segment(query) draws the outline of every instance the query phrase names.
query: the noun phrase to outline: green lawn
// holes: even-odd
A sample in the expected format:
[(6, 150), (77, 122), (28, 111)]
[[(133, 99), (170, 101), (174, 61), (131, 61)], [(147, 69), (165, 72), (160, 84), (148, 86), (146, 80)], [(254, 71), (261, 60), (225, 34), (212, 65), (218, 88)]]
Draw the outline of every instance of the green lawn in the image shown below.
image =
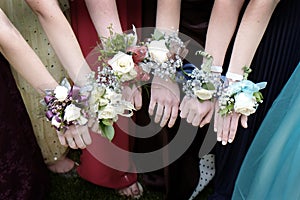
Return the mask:
[[(126, 199), (116, 194), (114, 190), (101, 187), (90, 183), (78, 177), (69, 177), (67, 178), (60, 175), (51, 173), (49, 171), (51, 182), (50, 191), (46, 199), (47, 200), (119, 200)], [(144, 195), (139, 200), (162, 200), (164, 195), (160, 192), (151, 191), (144, 187)], [(212, 187), (208, 187), (194, 200), (202, 200), (207, 199), (207, 197), (212, 191)], [(72, 159), (77, 160), (78, 156), (78, 152), (71, 152), (70, 154)]]

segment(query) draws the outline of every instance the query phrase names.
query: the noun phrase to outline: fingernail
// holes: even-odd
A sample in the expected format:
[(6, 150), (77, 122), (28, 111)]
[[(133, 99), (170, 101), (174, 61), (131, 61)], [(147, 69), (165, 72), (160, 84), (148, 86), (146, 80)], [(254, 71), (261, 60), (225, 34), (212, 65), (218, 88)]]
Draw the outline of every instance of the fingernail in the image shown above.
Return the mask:
[(217, 132), (217, 130), (218, 129), (214, 128), (214, 132)]
[(234, 140), (230, 139), (229, 138), (228, 143), (232, 143), (233, 141)]
[(222, 138), (221, 137), (217, 137), (217, 141), (220, 141), (218, 142), (222, 141)]
[(222, 145), (226, 145), (228, 143), (226, 141), (222, 141)]

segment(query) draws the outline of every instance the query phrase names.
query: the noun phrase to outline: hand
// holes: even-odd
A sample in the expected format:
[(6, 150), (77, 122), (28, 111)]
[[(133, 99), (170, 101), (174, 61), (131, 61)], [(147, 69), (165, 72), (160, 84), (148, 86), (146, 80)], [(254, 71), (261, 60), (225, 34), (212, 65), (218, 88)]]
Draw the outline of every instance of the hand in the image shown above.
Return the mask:
[(247, 120), (248, 120), (247, 116), (234, 112), (232, 114), (224, 116), (222, 116), (218, 113), (219, 107), (216, 102), (215, 116), (214, 119), (214, 131), (217, 132), (217, 139), (218, 141), (222, 141), (222, 144), (225, 145), (228, 143), (232, 143), (235, 137), (239, 121), (240, 120), (241, 121), (241, 125), (245, 128), (247, 128)]
[(180, 99), (180, 93), (178, 85), (170, 80), (167, 81), (155, 76), (153, 79), (151, 89), (151, 97), (148, 111), (151, 116), (154, 114), (154, 110), (157, 103), (157, 108), (154, 120), (156, 124), (160, 122), (160, 127), (164, 127), (167, 123), (169, 119), (168, 127), (172, 127), (174, 125), (177, 118)]
[(123, 96), (125, 100), (131, 102), (134, 106), (136, 110), (139, 110), (142, 106), (142, 96), (140, 88), (136, 88), (138, 87), (134, 84), (132, 87), (126, 86), (125, 85), (122, 91)]
[(183, 118), (187, 118), (187, 122), (192, 124), (194, 126), (198, 126), (202, 127), (207, 124), (210, 123), (213, 113), (214, 109), (214, 102), (209, 100), (201, 102), (195, 97), (194, 98), (186, 96), (185, 96), (182, 101), (179, 109), (181, 110), (180, 117)]
[(59, 131), (57, 131), (58, 137), (61, 144), (65, 146), (70, 146), (70, 148), (74, 149), (78, 149), (78, 148), (82, 149), (86, 148), (87, 145), (91, 144), (92, 141), (88, 129), (87, 125), (83, 126), (78, 126), (72, 125), (63, 133)]

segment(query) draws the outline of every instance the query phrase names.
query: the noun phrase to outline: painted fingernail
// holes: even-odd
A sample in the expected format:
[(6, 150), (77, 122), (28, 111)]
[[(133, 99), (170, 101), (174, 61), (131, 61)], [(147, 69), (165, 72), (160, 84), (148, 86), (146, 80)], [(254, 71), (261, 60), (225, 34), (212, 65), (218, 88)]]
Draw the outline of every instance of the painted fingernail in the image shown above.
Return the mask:
[(229, 138), (228, 143), (232, 143), (233, 141), (234, 140), (230, 139)]
[(222, 141), (222, 145), (226, 145), (228, 143), (226, 141)]
[(220, 141), (218, 142), (222, 141), (222, 138), (221, 137), (217, 137), (217, 141)]

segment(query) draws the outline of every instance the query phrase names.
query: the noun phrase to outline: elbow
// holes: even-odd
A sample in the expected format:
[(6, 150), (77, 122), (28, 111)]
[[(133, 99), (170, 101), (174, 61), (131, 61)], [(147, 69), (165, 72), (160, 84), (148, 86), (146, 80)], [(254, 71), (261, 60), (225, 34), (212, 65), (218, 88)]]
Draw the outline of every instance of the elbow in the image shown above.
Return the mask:
[(57, 1), (43, 0), (25, 0), (25, 1), (32, 10), (34, 13), (38, 15), (38, 17), (43, 17), (43, 18), (47, 16), (51, 15), (52, 12), (54, 7), (59, 5)]

